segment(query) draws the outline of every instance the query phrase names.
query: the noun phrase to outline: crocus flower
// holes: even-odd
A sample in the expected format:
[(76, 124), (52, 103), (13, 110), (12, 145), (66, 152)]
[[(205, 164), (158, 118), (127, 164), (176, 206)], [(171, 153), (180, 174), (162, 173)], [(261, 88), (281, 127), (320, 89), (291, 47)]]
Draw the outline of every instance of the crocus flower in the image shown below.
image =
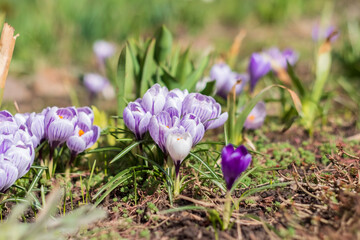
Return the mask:
[(78, 122), (81, 122), (85, 124), (89, 127), (91, 127), (93, 124), (94, 118), (94, 114), (91, 108), (89, 107), (80, 107), (76, 109), (78, 114)]
[(245, 73), (246, 74), (241, 74), (234, 72), (232, 72), (229, 66), (224, 63), (219, 63), (221, 64), (215, 64), (210, 71), (210, 77), (211, 79), (216, 81), (216, 94), (226, 99), (228, 94), (231, 90), (238, 80), (241, 80), (241, 83), (236, 85), (236, 93), (237, 95), (241, 93), (245, 85), (249, 80), (249, 76)]
[(250, 77), (250, 88), (252, 92), (255, 87), (255, 86), (259, 79), (266, 75), (271, 69), (271, 65), (268, 59), (264, 57), (265, 56), (259, 53), (253, 53), (251, 56), (248, 68), (248, 72)]
[(123, 115), (123, 119), (126, 126), (134, 133), (137, 140), (138, 140), (142, 139), (144, 135), (148, 130), (148, 126), (150, 122), (151, 116), (150, 112), (146, 112), (141, 105), (141, 99), (139, 99), (134, 102), (130, 102), (126, 108), (124, 110)]
[(182, 108), (182, 115), (187, 115), (185, 114), (191, 113), (198, 117), (203, 124), (206, 130), (216, 128), (224, 124), (229, 116), (227, 112), (221, 114), (221, 107), (212, 97), (203, 95), (199, 93), (191, 93), (185, 97)]
[(188, 91), (186, 90), (182, 91), (178, 89), (173, 89), (175, 90), (171, 90), (166, 96), (165, 104), (164, 106), (164, 110), (170, 113), (171, 116), (175, 116), (180, 117), (181, 115), (182, 105), (184, 98), (188, 95)]
[(17, 179), (18, 173), (18, 171), (16, 167), (5, 159), (0, 159), (0, 192), (5, 192), (10, 186), (14, 184)]
[(252, 157), (248, 152), (246, 148), (242, 145), (235, 149), (234, 150), (234, 145), (230, 144), (223, 148), (221, 155), (222, 160), (221, 163), (223, 175), (226, 183), (227, 189), (230, 190), (236, 180), (241, 174), (243, 172), (247, 169), (252, 159)]
[(109, 80), (106, 78), (96, 73), (89, 73), (84, 75), (83, 79), (85, 87), (87, 88), (90, 93), (95, 94), (104, 91), (105, 88), (110, 85)]
[(0, 112), (0, 134), (6, 134), (6, 135), (14, 133), (19, 127), (16, 121), (12, 115), (11, 114), (11, 113), (5, 110), (1, 111)]
[(266, 115), (266, 109), (265, 104), (263, 101), (259, 101), (261, 102), (258, 102), (247, 117), (246, 122), (245, 120), (244, 127), (247, 129), (255, 129), (259, 128), (263, 125)]
[(84, 123), (80, 122), (79, 122), (75, 128), (73, 135), (71, 136), (67, 139), (66, 143), (71, 152), (71, 162), (75, 159), (76, 155), (84, 151), (89, 148), (94, 144), (95, 144), (98, 139), (100, 135), (100, 129), (98, 126), (94, 125), (90, 127)]
[(73, 133), (75, 129), (75, 125), (78, 121), (77, 112), (74, 107), (62, 108), (52, 107), (54, 108), (49, 109), (45, 116), (45, 135), (49, 143), (51, 148), (55, 148), (59, 146), (67, 140)]
[[(330, 41), (332, 42), (336, 41), (339, 36), (339, 33), (337, 33), (336, 30), (335, 26), (331, 25), (325, 28), (320, 28), (319, 24), (317, 24), (313, 27), (312, 32), (312, 37), (313, 41), (318, 42), (326, 39), (330, 37), (331, 35)], [(336, 32), (335, 34), (332, 33)]]
[(294, 65), (297, 61), (299, 56), (298, 57), (298, 53), (291, 49), (290, 48), (286, 49), (282, 52), (277, 48), (276, 47), (272, 47), (263, 52), (264, 56), (269, 60), (273, 70), (275, 70), (275, 73), (278, 68), (286, 69), (287, 67), (287, 63), (288, 61), (290, 65)]
[(192, 139), (193, 147), (199, 142), (200, 142), (204, 135), (205, 131), (205, 129), (199, 118), (195, 115), (193, 114), (185, 114), (180, 121), (180, 126), (183, 126), (186, 132), (187, 132), (191, 135)]
[(29, 113), (21, 114), (19, 113), (14, 116), (19, 125), (19, 126), (23, 125), (26, 127), (26, 131), (28, 132), (31, 137), (33, 144), (34, 147), (37, 147), (40, 143), (45, 137), (45, 129), (44, 122), (45, 118), (44, 114), (40, 113), (38, 114), (34, 112), (30, 114)]
[(149, 112), (153, 115), (155, 115), (162, 111), (165, 105), (166, 99), (168, 93), (168, 89), (166, 87), (162, 87), (158, 84), (155, 84), (149, 89), (147, 91), (144, 95), (141, 102), (141, 105), (145, 111)]
[(178, 175), (181, 163), (186, 157), (189, 153), (193, 144), (191, 135), (183, 130), (176, 129), (172, 131), (171, 131), (167, 137), (166, 142), (166, 149), (169, 154), (174, 162), (176, 175), (177, 177)]
[(102, 40), (98, 40), (100, 41), (96, 41), (93, 45), (93, 50), (96, 56), (102, 64), (108, 58), (114, 55), (116, 50), (115, 45), (109, 42)]
[(171, 116), (170, 113), (166, 112), (167, 111), (163, 111), (156, 115), (157, 116), (152, 116), (149, 126), (149, 131), (150, 135), (155, 142), (165, 154), (167, 154), (166, 147), (166, 140), (167, 136), (169, 133), (171, 128), (178, 126), (179, 122), (179, 118), (175, 116)]

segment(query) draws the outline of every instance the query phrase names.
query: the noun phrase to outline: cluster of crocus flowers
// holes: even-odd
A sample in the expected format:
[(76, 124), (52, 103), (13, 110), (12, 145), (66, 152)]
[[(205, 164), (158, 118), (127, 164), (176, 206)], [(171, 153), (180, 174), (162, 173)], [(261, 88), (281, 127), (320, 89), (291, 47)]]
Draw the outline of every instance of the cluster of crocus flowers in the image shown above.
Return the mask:
[(190, 93), (186, 90), (175, 89), (170, 91), (165, 87), (161, 87), (159, 84), (155, 84), (144, 94), (143, 98), (140, 98), (133, 102), (130, 102), (123, 112), (123, 118), (126, 126), (134, 133), (137, 140), (143, 139), (145, 133), (149, 132), (152, 138), (166, 156), (170, 155), (173, 159), (176, 170), (176, 175), (178, 176), (180, 165), (190, 151), (191, 147), (195, 146), (203, 137), (206, 130), (216, 128), (224, 124), (228, 117), (228, 113), (221, 113), (221, 106), (211, 97), (203, 95), (199, 93)]
[(290, 65), (294, 65), (298, 59), (298, 54), (291, 49), (286, 49), (283, 51), (281, 51), (277, 48), (274, 47), (258, 53), (253, 53), (250, 58), (249, 66), (248, 67), (248, 71), (250, 78), (250, 88), (252, 92), (255, 86), (260, 78), (261, 78), (271, 71), (276, 73), (287, 68), (287, 61)]
[[(20, 178), (28, 172), (34, 160), (35, 154), (34, 148), (37, 142), (36, 138), (29, 134), (28, 129), (26, 125), (18, 124), (14, 116), (7, 111), (0, 111), (0, 192), (5, 192), (16, 180)], [(33, 127), (34, 132), (36, 131), (36, 127)]]
[(249, 166), (252, 160), (252, 157), (247, 150), (245, 146), (241, 145), (235, 149), (233, 145), (229, 144), (222, 149), (221, 156), (221, 166), (227, 189), (226, 199), (224, 207), (223, 218), (223, 230), (227, 229), (229, 225), (231, 214), (231, 190), (235, 182), (239, 177)]

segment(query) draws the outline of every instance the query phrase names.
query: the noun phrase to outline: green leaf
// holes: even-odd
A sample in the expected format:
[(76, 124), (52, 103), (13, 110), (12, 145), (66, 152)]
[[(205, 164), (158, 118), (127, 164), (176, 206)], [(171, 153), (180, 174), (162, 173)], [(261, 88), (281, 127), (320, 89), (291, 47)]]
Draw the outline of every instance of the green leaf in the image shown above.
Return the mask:
[(158, 32), (156, 37), (155, 52), (155, 60), (160, 64), (164, 62), (167, 58), (171, 52), (172, 48), (172, 44), (173, 38), (171, 32), (164, 26), (162, 26), (160, 30)]
[(176, 72), (176, 77), (177, 81), (181, 84), (184, 84), (187, 78), (191, 71), (191, 64), (189, 58), (189, 47), (182, 55), (180, 58), (179, 64), (178, 64)]
[(287, 60), (287, 66), (288, 72), (293, 84), (297, 89), (300, 96), (301, 97), (303, 97), (306, 93), (305, 87), (304, 86), (300, 80), (296, 75), (293, 68), (289, 63)]
[(149, 87), (149, 82), (151, 81), (151, 77), (156, 69), (156, 65), (154, 61), (154, 55), (155, 43), (155, 39), (153, 39), (148, 46), (144, 62), (142, 69), (142, 73), (140, 87), (140, 96), (143, 96), (148, 89)]
[(190, 76), (188, 76), (186, 81), (182, 87), (182, 89), (188, 89), (189, 91), (190, 92), (194, 90), (197, 82), (199, 81), (203, 74), (209, 62), (209, 56), (207, 56), (203, 58), (196, 70), (191, 73)]
[(201, 94), (207, 95), (209, 96), (214, 95), (216, 90), (215, 86), (216, 82), (214, 79), (213, 81), (211, 81), (207, 82), (205, 87), (201, 92)]
[(123, 157), (125, 155), (135, 147), (144, 142), (142, 141), (139, 141), (135, 142), (127, 147), (117, 155), (110, 161), (110, 165), (111, 164), (116, 161)]

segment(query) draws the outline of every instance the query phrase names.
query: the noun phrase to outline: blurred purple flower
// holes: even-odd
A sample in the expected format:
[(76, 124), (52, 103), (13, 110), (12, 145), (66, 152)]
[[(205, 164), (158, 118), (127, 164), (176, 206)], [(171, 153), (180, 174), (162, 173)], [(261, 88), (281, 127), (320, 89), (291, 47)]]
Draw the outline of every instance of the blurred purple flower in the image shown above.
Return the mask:
[(282, 52), (277, 48), (276, 47), (272, 47), (272, 48), (266, 50), (264, 53), (268, 59), (269, 59), (272, 66), (273, 70), (277, 70), (273, 68), (279, 67), (278, 68), (286, 69), (287, 67), (287, 63), (288, 61), (290, 65), (294, 65), (297, 61), (299, 56), (298, 57), (298, 53), (291, 49), (290, 48), (286, 49)]
[(97, 40), (93, 45), (93, 50), (100, 63), (104, 63), (106, 59), (114, 55), (116, 50), (116, 49), (115, 45), (109, 42), (102, 40)]
[(259, 101), (251, 111), (246, 120), (244, 124), (244, 128), (249, 129), (255, 129), (259, 128), (263, 125), (266, 115), (266, 109), (265, 104), (263, 101)]
[(313, 41), (317, 42), (322, 41), (330, 37), (331, 35), (331, 40), (329, 41), (334, 42), (338, 39), (339, 35), (339, 34), (337, 31), (332, 37), (331, 34), (332, 35), (336, 30), (335, 26), (332, 25), (327, 27), (328, 28), (320, 28), (319, 24), (317, 24), (313, 27), (312, 32), (312, 37)]
[(175, 116), (171, 117), (170, 113), (166, 112), (167, 111), (163, 111), (156, 115), (157, 116), (152, 116), (149, 126), (149, 131), (150, 135), (155, 142), (165, 154), (167, 154), (166, 147), (166, 140), (167, 136), (172, 128), (178, 126), (179, 122), (179, 118)]
[(75, 126), (78, 120), (76, 108), (72, 107), (62, 108), (53, 107), (49, 109), (45, 116), (45, 135), (49, 143), (51, 148), (55, 148), (59, 146), (67, 140), (73, 133), (75, 129)]
[(259, 79), (266, 75), (271, 69), (271, 65), (268, 59), (263, 56), (265, 55), (258, 53), (253, 53), (250, 58), (249, 66), (248, 67), (248, 71), (250, 78), (250, 87), (251, 91), (253, 91)]
[(231, 90), (238, 80), (242, 80), (240, 84), (236, 85), (236, 93), (237, 95), (241, 93), (244, 87), (249, 80), (249, 77), (247, 73), (241, 74), (234, 72), (232, 72), (229, 66), (224, 63), (219, 63), (221, 64), (215, 64), (210, 71), (210, 77), (211, 79), (216, 81), (216, 94), (226, 99), (228, 94)]
[(138, 140), (142, 139), (144, 134), (148, 131), (148, 126), (150, 122), (151, 116), (150, 112), (145, 112), (141, 105), (141, 99), (139, 99), (134, 102), (130, 102), (124, 110), (123, 115), (123, 119), (126, 126), (134, 133), (137, 140)]
[(85, 87), (87, 88), (90, 93), (95, 94), (96, 94), (103, 91), (106, 87), (110, 85), (108, 79), (98, 74), (94, 73), (87, 73), (89, 74), (85, 74), (83, 78)]
[(247, 169), (250, 164), (252, 157), (248, 152), (246, 148), (242, 145), (235, 149), (234, 150), (234, 145), (230, 144), (223, 148), (221, 155), (222, 160), (221, 163), (223, 175), (226, 183), (227, 189), (230, 190), (236, 180), (241, 174), (243, 172)]
[(191, 93), (185, 97), (182, 108), (182, 115), (185, 115), (191, 113), (198, 117), (204, 126), (206, 130), (216, 128), (224, 124), (229, 116), (227, 112), (221, 114), (221, 108), (220, 104), (215, 101), (212, 97), (203, 95), (199, 93)]
[(165, 105), (166, 99), (168, 93), (168, 89), (166, 87), (162, 87), (158, 84), (155, 84), (149, 89), (147, 91), (144, 95), (142, 99), (141, 104), (144, 110), (151, 113), (153, 115), (155, 115), (162, 111)]

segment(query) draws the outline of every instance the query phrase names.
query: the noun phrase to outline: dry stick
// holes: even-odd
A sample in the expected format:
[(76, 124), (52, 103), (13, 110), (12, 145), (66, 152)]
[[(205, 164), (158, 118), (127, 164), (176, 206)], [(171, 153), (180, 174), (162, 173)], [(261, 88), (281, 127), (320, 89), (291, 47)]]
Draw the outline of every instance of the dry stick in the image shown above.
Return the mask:
[(19, 36), (18, 34), (14, 36), (14, 28), (9, 25), (10, 24), (5, 23), (4, 24), (1, 35), (0, 44), (0, 106), (1, 106), (4, 90), (6, 81), (13, 52), (16, 38)]

